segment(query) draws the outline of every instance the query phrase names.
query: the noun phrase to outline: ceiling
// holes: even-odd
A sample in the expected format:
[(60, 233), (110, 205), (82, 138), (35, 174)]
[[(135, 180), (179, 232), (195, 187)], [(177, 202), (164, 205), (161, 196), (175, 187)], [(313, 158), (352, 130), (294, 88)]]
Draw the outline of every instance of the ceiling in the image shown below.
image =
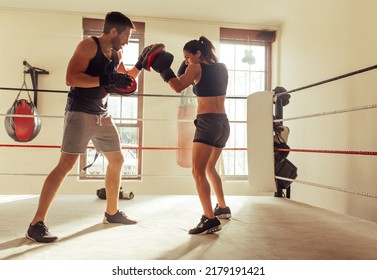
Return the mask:
[(207, 22), (222, 22), (240, 24), (254, 24), (270, 26), (275, 26), (280, 24), (285, 11), (288, 11), (286, 1), (276, 0), (172, 0), (65, 0), (61, 1), (43, 0), (0, 0), (0, 7), (7, 8), (27, 9), (53, 11), (72, 13), (93, 14), (105, 14), (109, 11), (120, 11), (132, 18), (138, 17), (145, 18), (155, 18), (170, 19), (191, 20)]

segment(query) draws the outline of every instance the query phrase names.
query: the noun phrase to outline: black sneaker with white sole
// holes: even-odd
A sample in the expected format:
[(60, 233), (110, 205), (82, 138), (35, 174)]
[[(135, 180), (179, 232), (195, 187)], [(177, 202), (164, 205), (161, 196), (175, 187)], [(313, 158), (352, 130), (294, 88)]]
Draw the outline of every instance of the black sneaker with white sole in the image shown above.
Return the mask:
[(137, 222), (128, 218), (126, 214), (122, 211), (117, 210), (119, 211), (113, 215), (110, 215), (105, 212), (105, 216), (103, 220), (103, 223), (107, 224), (110, 223), (115, 223), (128, 224), (128, 225), (132, 224), (136, 224)]
[(208, 219), (206, 216), (202, 215), (201, 219), (198, 225), (194, 228), (189, 230), (189, 234), (210, 234), (221, 230), (221, 224), (218, 218), (216, 217), (212, 219)]
[(25, 236), (29, 239), (36, 242), (43, 243), (49, 243), (55, 241), (57, 238), (57, 236), (53, 236), (49, 231), (48, 227), (45, 225), (43, 221), (40, 221), (33, 225), (30, 224), (30, 225), (27, 232)]
[(227, 219), (231, 218), (231, 212), (229, 207), (221, 208), (220, 208), (217, 203), (216, 206), (213, 212), (215, 216), (221, 219)]

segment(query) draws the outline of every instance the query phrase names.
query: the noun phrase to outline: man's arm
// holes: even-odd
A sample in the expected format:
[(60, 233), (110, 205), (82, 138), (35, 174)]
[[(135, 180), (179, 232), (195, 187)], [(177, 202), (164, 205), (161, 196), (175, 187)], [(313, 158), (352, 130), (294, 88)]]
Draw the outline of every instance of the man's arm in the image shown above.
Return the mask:
[(95, 87), (99, 86), (99, 78), (97, 77), (91, 76), (85, 73), (89, 64), (90, 60), (94, 57), (97, 51), (97, 46), (93, 39), (89, 38), (80, 42), (76, 48), (76, 49), (68, 64), (66, 75), (66, 85), (71, 86), (87, 88), (91, 87)]
[(122, 60), (122, 52), (120, 51), (118, 51), (118, 57), (120, 62), (119, 66), (117, 70), (118, 73), (122, 73), (127, 74), (132, 77), (135, 78), (140, 74), (141, 70), (134, 66), (130, 69), (126, 69)]

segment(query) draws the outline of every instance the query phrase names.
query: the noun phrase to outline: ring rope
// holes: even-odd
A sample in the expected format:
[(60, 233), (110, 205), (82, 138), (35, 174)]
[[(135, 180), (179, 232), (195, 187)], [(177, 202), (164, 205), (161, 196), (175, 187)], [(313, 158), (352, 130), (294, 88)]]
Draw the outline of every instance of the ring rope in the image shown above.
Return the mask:
[(331, 186), (315, 183), (305, 181), (294, 179), (287, 178), (285, 177), (275, 176), (276, 179), (287, 181), (304, 184), (323, 188), (332, 190), (344, 192), (357, 195), (364, 196), (372, 198), (377, 198), (377, 194), (370, 193), (361, 191), (353, 190), (346, 189), (346, 188)]
[[(0, 144), (0, 148), (61, 148), (61, 146), (59, 145), (40, 145), (20, 144)], [(127, 146), (123, 146), (122, 149), (133, 150), (189, 150), (193, 148), (187, 147), (139, 147)], [(247, 150), (247, 148), (239, 148), (233, 147), (235, 148), (223, 148), (223, 150), (240, 151)], [(93, 146), (89, 146), (86, 148), (92, 149), (96, 148)]]
[(277, 151), (288, 152), (298, 152), (317, 153), (321, 153), (340, 154), (344, 154), (359, 155), (363, 155), (376, 156), (377, 154), (377, 152), (375, 151), (359, 151), (339, 150), (325, 150), (307, 149), (303, 149), (279, 148), (274, 149)]
[(371, 105), (367, 105), (350, 108), (346, 109), (342, 109), (331, 111), (319, 113), (312, 114), (294, 117), (279, 119), (273, 121), (274, 123), (278, 122), (294, 120), (301, 119), (316, 117), (320, 117), (322, 116), (338, 114), (342, 113), (351, 112), (369, 109), (373, 109), (377, 108), (377, 104), (373, 104)]
[[(149, 94), (138, 93), (134, 94), (125, 95), (122, 97), (159, 97), (178, 98), (198, 98), (195, 96), (188, 96), (176, 95), (156, 94)], [(63, 93), (68, 94), (66, 93), (70, 90), (57, 90), (39, 89), (35, 89), (31, 90), (23, 88), (2, 87), (0, 87), (0, 90), (17, 91), (30, 91), (37, 92), (58, 93)], [(227, 99), (247, 99), (247, 96), (226, 96)]]
[(372, 66), (361, 69), (345, 74), (341, 75), (328, 79), (315, 83), (311, 84), (291, 90), (279, 93), (275, 95), (277, 97), (287, 94), (299, 91), (313, 87), (327, 83), (341, 79), (365, 72), (376, 69), (377, 68), (377, 64)]
[[(171, 175), (151, 174), (148, 175), (144, 174), (139, 174), (135, 175), (124, 175), (122, 176), (127, 177), (127, 180), (135, 179), (141, 177), (191, 177), (192, 179), (192, 175)], [(4, 173), (0, 173), (0, 176), (39, 176), (47, 176), (50, 174), (44, 173), (18, 173), (2, 172)], [(99, 175), (94, 174), (90, 174), (85, 176), (90, 179), (100, 178), (98, 179), (103, 179), (105, 175), (97, 174)], [(79, 177), (85, 175), (83, 174), (67, 174), (67, 177)]]
[[(182, 120), (176, 119), (156, 119), (136, 118), (116, 118), (112, 117), (113, 120), (134, 121), (161, 121), (188, 122), (190, 123), (194, 120), (188, 119), (189, 120), (181, 119)], [(0, 114), (0, 116), (11, 117), (18, 117), (31, 118), (35, 118), (35, 116), (34, 115), (14, 114)], [(38, 117), (43, 118), (59, 118), (63, 119), (65, 117), (64, 116), (44, 115), (38, 115)], [(233, 123), (247, 123), (247, 121), (233, 121), (231, 120), (228, 122)]]

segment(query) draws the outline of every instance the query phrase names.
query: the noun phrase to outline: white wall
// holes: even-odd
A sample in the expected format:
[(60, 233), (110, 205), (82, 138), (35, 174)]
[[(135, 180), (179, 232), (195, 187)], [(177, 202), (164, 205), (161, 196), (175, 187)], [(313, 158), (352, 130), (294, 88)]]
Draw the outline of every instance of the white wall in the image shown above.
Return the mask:
[[(281, 43), (281, 84), (289, 90), (324, 80), (370, 66), (375, 65), (377, 61), (377, 39), (375, 31), (375, 16), (377, 5), (374, 1), (327, 1), (305, 2), (296, 1), (291, 7), (291, 13), (282, 26)], [(377, 222), (377, 206), (376, 199), (349, 193), (347, 191), (356, 191), (377, 194), (375, 179), (375, 169), (377, 158), (372, 156), (307, 153), (290, 153), (289, 158), (298, 168), (298, 179), (345, 189), (345, 191), (336, 191), (294, 183), (292, 187), (292, 199)], [(376, 109), (357, 112), (284, 122), (291, 130), (289, 145), (293, 148), (370, 151), (376, 151)], [(369, 72), (302, 91), (293, 93), (290, 104), (285, 109), (285, 117), (291, 117), (367, 105), (376, 104), (377, 98), (376, 92), (377, 88), (376, 80), (377, 70)]]

